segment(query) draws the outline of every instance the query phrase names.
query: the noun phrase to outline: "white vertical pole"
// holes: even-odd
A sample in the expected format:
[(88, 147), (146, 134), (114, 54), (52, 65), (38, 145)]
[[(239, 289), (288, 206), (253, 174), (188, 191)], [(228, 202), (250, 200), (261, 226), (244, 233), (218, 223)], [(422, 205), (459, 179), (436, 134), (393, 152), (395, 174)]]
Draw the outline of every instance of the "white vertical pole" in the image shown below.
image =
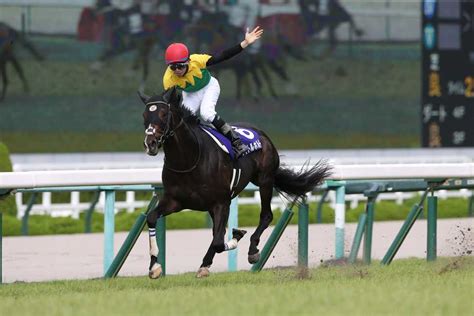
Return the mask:
[(345, 214), (345, 187), (346, 186), (342, 185), (336, 188), (336, 197), (335, 220), (335, 228), (336, 232), (335, 241), (335, 259), (339, 259), (344, 257), (344, 236)]
[(51, 208), (52, 210), (52, 206), (51, 197), (52, 196), (51, 192), (43, 192), (42, 196), (42, 200), (43, 214), (47, 214), (52, 215)]
[(80, 207), (80, 192), (78, 191), (72, 191), (70, 195), (71, 199), (72, 218), (77, 219), (79, 219)]
[(25, 206), (23, 203), (23, 193), (19, 192), (15, 194), (16, 203), (17, 207), (17, 218), (19, 219), (23, 218), (25, 211)]
[[(228, 221), (228, 240), (232, 239), (232, 229), (234, 228), (238, 228), (238, 197), (234, 197), (236, 198), (232, 199), (230, 207), (230, 211)], [(232, 250), (228, 251), (228, 270), (231, 271), (237, 271), (237, 266), (238, 246), (237, 248)]]
[(135, 192), (133, 191), (127, 191), (126, 194), (126, 198), (127, 212), (129, 213), (133, 213), (135, 209)]

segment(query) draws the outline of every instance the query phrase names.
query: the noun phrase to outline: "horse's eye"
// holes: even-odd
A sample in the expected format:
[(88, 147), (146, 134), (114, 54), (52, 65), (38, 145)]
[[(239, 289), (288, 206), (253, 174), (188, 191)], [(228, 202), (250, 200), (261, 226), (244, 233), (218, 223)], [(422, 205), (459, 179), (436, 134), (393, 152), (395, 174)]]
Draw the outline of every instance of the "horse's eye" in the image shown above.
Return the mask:
[(167, 116), (167, 112), (165, 111), (160, 111), (158, 115), (161, 121), (165, 121), (165, 120)]

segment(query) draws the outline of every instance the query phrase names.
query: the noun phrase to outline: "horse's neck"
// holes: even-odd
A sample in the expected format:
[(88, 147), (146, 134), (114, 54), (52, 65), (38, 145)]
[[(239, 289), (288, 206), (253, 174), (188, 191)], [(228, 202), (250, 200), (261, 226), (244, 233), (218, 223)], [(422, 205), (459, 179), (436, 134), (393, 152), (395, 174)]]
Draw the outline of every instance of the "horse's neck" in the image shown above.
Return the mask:
[(194, 164), (198, 158), (200, 149), (197, 136), (198, 137), (196, 129), (193, 125), (182, 122), (182, 125), (174, 131), (174, 135), (166, 141), (163, 149), (165, 154), (165, 157), (174, 168), (187, 168)]

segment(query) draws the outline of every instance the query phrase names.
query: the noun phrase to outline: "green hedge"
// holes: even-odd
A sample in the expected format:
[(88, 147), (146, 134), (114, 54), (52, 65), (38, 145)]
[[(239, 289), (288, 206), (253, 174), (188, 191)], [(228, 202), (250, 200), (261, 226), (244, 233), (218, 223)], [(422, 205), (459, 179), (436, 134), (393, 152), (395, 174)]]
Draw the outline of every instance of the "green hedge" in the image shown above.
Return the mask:
[[(69, 217), (53, 218), (49, 216), (31, 216), (29, 220), (29, 231), (30, 235), (43, 235), (80, 233), (84, 232), (84, 214), (81, 214), (80, 219), (73, 219)], [(404, 220), (412, 206), (418, 202), (419, 198), (414, 198), (406, 201), (403, 205), (398, 205), (390, 201), (383, 201), (376, 203), (375, 212), (375, 221), (394, 220)], [(207, 221), (207, 214), (202, 212), (192, 211), (188, 211), (177, 214), (173, 214), (167, 218), (167, 229), (186, 229), (205, 228)], [(438, 218), (459, 218), (468, 216), (468, 200), (459, 198), (438, 201)], [(239, 226), (257, 226), (259, 218), (260, 207), (256, 205), (244, 205), (239, 207)], [(133, 213), (119, 212), (115, 218), (115, 231), (129, 231), (141, 211), (137, 211)], [(4, 217), (4, 236), (20, 235), (21, 229), (21, 221), (11, 214)], [(358, 207), (351, 210), (347, 204), (346, 219), (347, 222), (357, 222), (360, 214), (364, 212), (365, 208), (365, 203), (360, 203)], [(103, 232), (103, 214), (99, 213), (93, 213), (92, 232)], [(334, 211), (328, 205), (324, 205), (323, 210), (322, 219), (323, 223), (334, 223)], [(309, 215), (310, 223), (316, 223), (316, 211), (317, 207), (315, 203), (311, 203), (309, 209)], [(278, 210), (274, 210), (274, 218), (272, 224), (276, 224), (282, 213)], [(298, 212), (294, 208), (295, 214), (291, 220), (291, 224), (297, 224), (298, 216)]]
[[(12, 172), (12, 165), (10, 160), (8, 148), (0, 141), (0, 172)], [(15, 200), (13, 196), (9, 196), (5, 198), (0, 198), (0, 212), (5, 214), (16, 215), (17, 211)]]

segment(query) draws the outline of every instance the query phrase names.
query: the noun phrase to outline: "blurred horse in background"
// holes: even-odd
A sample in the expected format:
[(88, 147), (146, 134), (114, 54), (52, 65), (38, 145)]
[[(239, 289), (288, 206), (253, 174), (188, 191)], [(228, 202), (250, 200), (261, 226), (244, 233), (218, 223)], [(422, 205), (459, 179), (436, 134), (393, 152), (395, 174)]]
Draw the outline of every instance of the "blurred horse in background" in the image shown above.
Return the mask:
[(10, 26), (0, 21), (0, 72), (2, 80), (2, 89), (0, 93), (0, 102), (5, 98), (7, 89), (9, 82), (7, 72), (7, 64), (11, 62), (22, 83), (25, 92), (29, 92), (29, 86), (22, 67), (15, 53), (15, 43), (20, 43), (24, 47), (39, 61), (45, 60), (44, 58), (38, 51), (31, 42), (26, 39), (22, 34)]
[(337, 47), (338, 43), (336, 32), (337, 28), (342, 24), (347, 23), (349, 24), (349, 36), (355, 35), (358, 39), (365, 34), (363, 30), (357, 26), (352, 16), (342, 5), (339, 0), (298, 0), (303, 21), (306, 28), (306, 35), (310, 38), (321, 33), (323, 31), (327, 29), (328, 35), (329, 47), (322, 53), (320, 57), (327, 57), (333, 54)]
[[(268, 28), (257, 21), (257, 25), (261, 25), (265, 30), (265, 35), (262, 39), (262, 43), (261, 47), (257, 49), (251, 46), (245, 54), (241, 54), (212, 69), (217, 73), (221, 70), (229, 70), (233, 72), (236, 78), (236, 97), (239, 101), (242, 97), (242, 93), (243, 83), (249, 74), (252, 78), (256, 90), (250, 93), (256, 100), (262, 94), (263, 82), (265, 83), (270, 93), (274, 97), (278, 97), (270, 74), (274, 73), (281, 79), (285, 81), (285, 85), (291, 85), (291, 79), (286, 69), (286, 63), (287, 57), (292, 57), (298, 60), (302, 61), (306, 60), (300, 47), (292, 45), (284, 35), (275, 28)], [(214, 54), (240, 42), (241, 36), (244, 30), (230, 24), (228, 15), (224, 12), (202, 12), (200, 18), (185, 28), (185, 35), (192, 40), (190, 46), (194, 52), (200, 52), (204, 50), (210, 54)]]
[(143, 92), (149, 74), (151, 54), (156, 44), (162, 48), (166, 48), (169, 42), (179, 38), (180, 30), (184, 28), (185, 21), (182, 17), (182, 12), (185, 8), (184, 1), (160, 1), (160, 6), (166, 6), (163, 14), (158, 12), (158, 1), (151, 3), (157, 7), (150, 7), (144, 10), (140, 2), (136, 2), (131, 6), (127, 8), (118, 8), (113, 6), (107, 1), (102, 1), (100, 6), (97, 6), (93, 11), (94, 18), (99, 18), (103, 19), (103, 26), (102, 37), (106, 45), (105, 49), (98, 58), (91, 66), (91, 70), (96, 71), (101, 71), (104, 63), (115, 57), (131, 51), (136, 51), (132, 67), (133, 70), (142, 69), (142, 75), (139, 90)]

